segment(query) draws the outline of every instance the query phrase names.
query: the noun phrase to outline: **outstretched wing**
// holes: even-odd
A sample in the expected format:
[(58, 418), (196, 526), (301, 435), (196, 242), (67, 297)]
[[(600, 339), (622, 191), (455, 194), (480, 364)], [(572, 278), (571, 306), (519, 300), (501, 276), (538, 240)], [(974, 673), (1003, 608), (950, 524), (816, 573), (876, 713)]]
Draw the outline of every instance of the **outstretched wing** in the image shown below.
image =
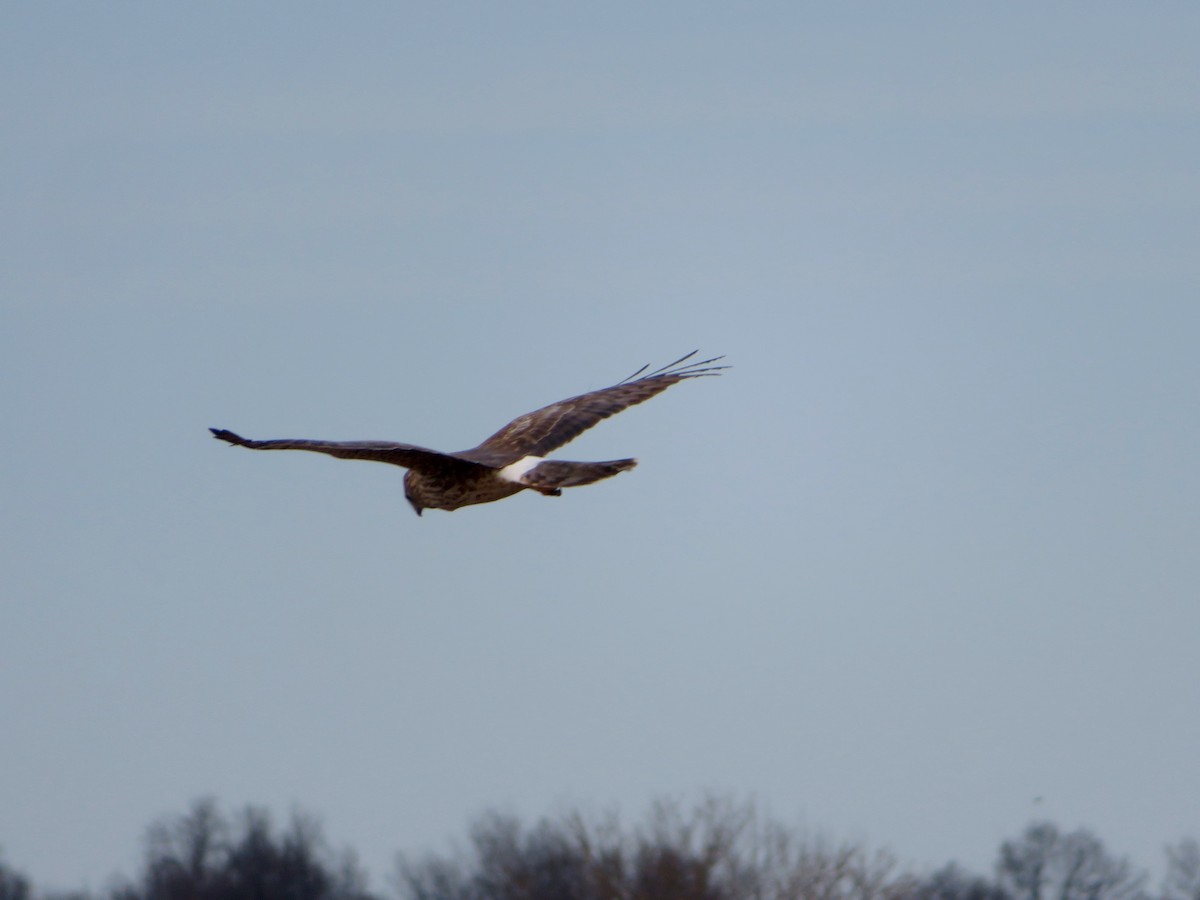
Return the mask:
[(303, 450), (321, 453), (339, 458), (375, 461), (401, 466), (430, 474), (448, 474), (479, 469), (482, 464), (418, 446), (380, 441), (353, 441), (341, 442), (301, 439), (249, 440), (227, 430), (210, 428), (214, 437), (232, 445), (261, 450)]
[(517, 418), (475, 448), (457, 455), (491, 465), (506, 465), (527, 456), (543, 456), (567, 443), (602, 420), (644, 401), (685, 379), (716, 375), (728, 366), (710, 365), (724, 357), (719, 357), (687, 363), (699, 351), (693, 351), (675, 362), (645, 375), (646, 366), (616, 385), (560, 401)]

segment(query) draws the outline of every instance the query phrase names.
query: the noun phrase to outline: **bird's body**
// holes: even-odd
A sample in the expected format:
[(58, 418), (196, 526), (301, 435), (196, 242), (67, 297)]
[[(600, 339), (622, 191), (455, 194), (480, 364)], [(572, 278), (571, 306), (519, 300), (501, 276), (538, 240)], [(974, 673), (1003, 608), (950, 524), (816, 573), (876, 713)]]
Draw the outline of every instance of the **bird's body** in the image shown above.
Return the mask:
[(546, 454), (563, 445), (599, 421), (647, 399), (684, 379), (718, 374), (725, 366), (710, 365), (722, 357), (686, 364), (695, 352), (645, 376), (645, 367), (614, 386), (573, 397), (518, 417), (475, 448), (449, 454), (413, 445), (378, 441), (337, 442), (301, 439), (253, 441), (223, 429), (210, 429), (215, 437), (234, 445), (257, 449), (292, 449), (319, 452), (339, 458), (378, 461), (406, 467), (405, 494), (419, 516), (424, 508), (452, 510), (465, 506), (496, 501), (528, 489), (550, 496), (558, 496), (563, 488), (589, 484), (634, 467), (637, 460), (627, 459), (599, 462), (577, 462), (545, 459)]
[(453, 510), (465, 506), (491, 502), (509, 497), (526, 488), (517, 481), (504, 479), (497, 470), (481, 465), (470, 470), (448, 477), (439, 473), (429, 473), (411, 469), (405, 475), (404, 484), (406, 496), (414, 507), (419, 509), (430, 508)]

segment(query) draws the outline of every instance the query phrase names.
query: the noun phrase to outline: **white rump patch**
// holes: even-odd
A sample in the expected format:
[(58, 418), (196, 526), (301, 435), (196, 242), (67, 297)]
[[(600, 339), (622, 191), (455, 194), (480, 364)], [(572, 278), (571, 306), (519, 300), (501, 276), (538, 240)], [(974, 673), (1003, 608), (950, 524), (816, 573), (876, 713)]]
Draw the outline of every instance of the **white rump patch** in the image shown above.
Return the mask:
[(498, 475), (503, 480), (524, 485), (523, 476), (543, 461), (544, 457), (532, 456), (527, 456), (499, 470)]

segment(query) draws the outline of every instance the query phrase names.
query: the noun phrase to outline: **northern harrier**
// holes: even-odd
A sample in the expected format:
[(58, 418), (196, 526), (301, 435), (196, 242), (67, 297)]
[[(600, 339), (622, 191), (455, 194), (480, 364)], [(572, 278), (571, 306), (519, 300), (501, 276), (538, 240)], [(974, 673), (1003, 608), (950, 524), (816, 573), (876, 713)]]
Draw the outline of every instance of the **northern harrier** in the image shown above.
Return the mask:
[(475, 448), (459, 452), (445, 453), (407, 444), (378, 441), (339, 442), (299, 439), (252, 441), (224, 429), (210, 429), (215, 437), (232, 445), (262, 450), (305, 450), (327, 454), (339, 458), (378, 461), (408, 468), (404, 482), (406, 498), (419, 516), (425, 508), (452, 510), (465, 506), (499, 500), (529, 488), (547, 496), (560, 496), (562, 488), (586, 485), (635, 467), (635, 458), (598, 462), (576, 462), (544, 459), (545, 455), (570, 441), (605, 418), (645, 401), (684, 379), (718, 375), (726, 366), (711, 365), (724, 357), (689, 363), (696, 350), (675, 362), (644, 375), (647, 365), (616, 385), (573, 397), (518, 417)]

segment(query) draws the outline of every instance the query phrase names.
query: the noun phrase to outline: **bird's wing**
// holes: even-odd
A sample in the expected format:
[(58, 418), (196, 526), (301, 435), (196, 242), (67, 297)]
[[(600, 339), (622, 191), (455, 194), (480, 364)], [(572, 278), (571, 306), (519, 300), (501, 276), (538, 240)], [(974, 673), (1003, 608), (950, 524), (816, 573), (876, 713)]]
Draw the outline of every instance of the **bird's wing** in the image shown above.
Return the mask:
[(303, 450), (321, 453), (343, 459), (376, 461), (400, 466), (431, 474), (444, 473), (469, 469), (477, 469), (483, 464), (456, 456), (412, 445), (380, 441), (352, 441), (340, 442), (302, 439), (258, 440), (249, 440), (227, 430), (210, 428), (215, 438), (225, 441), (232, 445), (261, 450)]
[(643, 376), (647, 365), (616, 385), (563, 400), (517, 418), (472, 450), (461, 452), (458, 456), (495, 466), (508, 464), (529, 455), (543, 456), (567, 443), (602, 420), (650, 398), (682, 380), (697, 377), (717, 375), (728, 366), (710, 365), (724, 357), (717, 357), (697, 362), (686, 362), (698, 352), (694, 351), (675, 362)]

